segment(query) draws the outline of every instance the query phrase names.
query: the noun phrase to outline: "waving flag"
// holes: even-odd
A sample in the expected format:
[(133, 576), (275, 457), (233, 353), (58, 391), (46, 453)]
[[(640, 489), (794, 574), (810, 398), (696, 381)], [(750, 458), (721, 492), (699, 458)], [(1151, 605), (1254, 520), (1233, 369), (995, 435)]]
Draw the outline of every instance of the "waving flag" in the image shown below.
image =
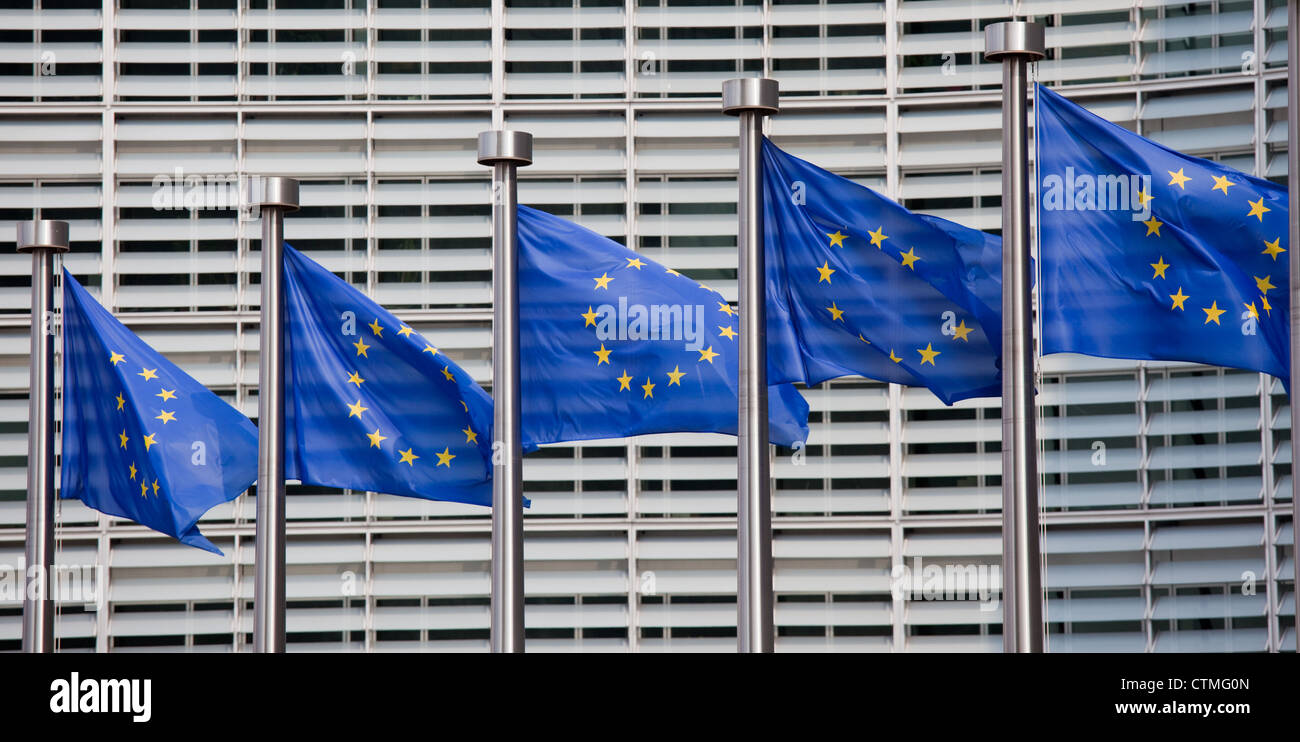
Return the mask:
[(167, 360), (120, 323), (64, 269), (63, 276), (64, 363), (61, 498), (78, 499), (95, 510), (134, 521), (196, 547), (221, 554), (199, 531), (196, 522), (208, 509), (237, 497), (255, 481), (257, 470), (257, 430), (249, 419)]
[(1207, 160), (1185, 155), (1111, 124), (1040, 85), (1034, 88), (1038, 155), (1042, 333), (1043, 353), (1068, 352), (1115, 358), (1188, 361), (1260, 371), (1289, 382), (1288, 267), (1286, 259), (1288, 227), (1288, 189)]
[(286, 321), (286, 477), (312, 484), (490, 506), (492, 400), (470, 376), (417, 332), (344, 281), (286, 244), (284, 248)]
[[(525, 436), (539, 443), (605, 438), (678, 431), (736, 434), (738, 415), (738, 326), (736, 312), (718, 292), (569, 221), (525, 206), (518, 206), (522, 415)], [(791, 385), (776, 385), (769, 390), (769, 413), (771, 442), (789, 445), (807, 438), (808, 405)]]
[(946, 405), (965, 398), (1000, 395), (1000, 279), (1001, 239), (937, 217), (915, 214), (869, 189), (792, 156), (765, 139), (762, 146), (765, 235), (768, 290), (767, 307), (769, 381), (814, 383), (849, 374), (905, 385), (929, 387)]

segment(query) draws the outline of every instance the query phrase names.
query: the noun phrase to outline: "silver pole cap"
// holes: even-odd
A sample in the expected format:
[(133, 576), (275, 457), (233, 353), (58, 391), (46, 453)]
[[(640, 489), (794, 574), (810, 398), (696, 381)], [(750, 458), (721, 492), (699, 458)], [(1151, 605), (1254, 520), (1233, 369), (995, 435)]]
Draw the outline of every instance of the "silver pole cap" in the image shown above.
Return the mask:
[(527, 132), (508, 130), (490, 130), (479, 133), (477, 143), (477, 163), (484, 165), (493, 165), (499, 162), (513, 163), (519, 166), (527, 166), (533, 163), (533, 136)]
[(299, 181), (293, 178), (274, 176), (252, 176), (247, 180), (245, 195), (247, 205), (259, 207), (279, 207), (288, 212), (296, 211), (300, 209), (299, 192)]
[(17, 252), (31, 252), (38, 249), (47, 249), (66, 253), (69, 249), (69, 227), (68, 222), (55, 220), (34, 220), (17, 223)]
[(991, 61), (999, 60), (1007, 56), (1024, 56), (1029, 62), (1045, 58), (1045, 29), (1042, 24), (1024, 21), (1010, 21), (991, 24), (985, 28), (985, 39), (986, 43), (985, 58)]
[(756, 111), (762, 114), (775, 114), (779, 112), (779, 85), (776, 80), (765, 78), (740, 78), (724, 81), (722, 88), (722, 113), (730, 115), (737, 115), (744, 111)]

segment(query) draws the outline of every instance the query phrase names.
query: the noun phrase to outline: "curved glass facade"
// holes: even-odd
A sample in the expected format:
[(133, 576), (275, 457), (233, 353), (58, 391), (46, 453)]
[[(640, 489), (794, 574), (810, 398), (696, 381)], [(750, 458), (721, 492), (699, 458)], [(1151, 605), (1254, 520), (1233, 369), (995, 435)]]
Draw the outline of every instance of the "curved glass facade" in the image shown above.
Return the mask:
[[(735, 120), (719, 113), (721, 80), (751, 74), (779, 79), (784, 103), (768, 130), (781, 148), (891, 195), (909, 207), (989, 230), (1000, 227), (1000, 69), (982, 61), (983, 25), (1017, 15), (1047, 24), (1048, 55), (1034, 74), (1100, 114), (1167, 145), (1273, 179), (1286, 179), (1286, 6), (1282, 0), (1175, 2), (1152, 0), (886, 0), (882, 2), (642, 0), (43, 0), (0, 12), (0, 566), (20, 563), (23, 543), (29, 260), (13, 251), (14, 222), (39, 217), (71, 222), (70, 270), (142, 337), (251, 416), (256, 414), (259, 227), (228, 208), (160, 209), (160, 192), (245, 173), (301, 178), (303, 210), (285, 220), (290, 242), (389, 307), (490, 386), (489, 172), (474, 161), (476, 133), (499, 125), (533, 132), (536, 164), (521, 171), (520, 201), (576, 220), (736, 298)], [(1041, 359), (1040, 430), (1050, 651), (1293, 651), (1296, 645), (1287, 396), (1272, 377), (1202, 366), (1051, 356)], [(1001, 607), (976, 600), (934, 599), (925, 568), (977, 577), (1000, 562), (1000, 400), (974, 400), (946, 409), (929, 392), (846, 378), (808, 391), (813, 434), (805, 450), (776, 450), (774, 494), (778, 651), (1000, 651)], [(665, 435), (549, 447), (525, 459), (529, 650), (731, 651), (735, 645), (735, 441), (722, 435)], [(289, 486), (288, 647), (292, 650), (486, 650), (488, 633), (489, 525), (485, 510), (390, 496)], [(62, 650), (251, 650), (254, 502), (247, 496), (209, 514), (203, 531), (227, 553), (221, 560), (65, 501), (60, 504), (60, 564), (103, 566), (96, 592), (61, 602), (56, 629)], [(18, 649), (22, 610), (14, 595), (0, 595), (0, 650)]]

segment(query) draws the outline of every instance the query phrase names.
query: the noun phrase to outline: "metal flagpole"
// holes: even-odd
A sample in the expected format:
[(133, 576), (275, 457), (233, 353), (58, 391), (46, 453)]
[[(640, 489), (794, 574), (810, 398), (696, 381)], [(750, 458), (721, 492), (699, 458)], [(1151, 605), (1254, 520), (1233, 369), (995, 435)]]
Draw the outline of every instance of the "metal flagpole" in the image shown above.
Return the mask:
[(763, 117), (779, 112), (779, 88), (776, 79), (743, 78), (724, 81), (722, 113), (739, 117), (739, 171), (738, 226), (740, 327), (738, 461), (738, 597), (738, 648), (740, 652), (774, 652), (773, 582), (767, 382), (766, 375), (765, 270), (761, 191), (761, 141)]
[(55, 557), (54, 488), (54, 340), (53, 253), (69, 251), (69, 225), (66, 221), (37, 220), (17, 223), (17, 251), (32, 254), (31, 328), (25, 561), (27, 581), (37, 584), (35, 592), (25, 580), (23, 587), (23, 615), (22, 646), (24, 653), (54, 652), (54, 581), (51, 576)]
[[(1292, 519), (1294, 576), (1293, 593), (1296, 615), (1300, 618), (1300, 463), (1300, 407), (1294, 402), (1300, 371), (1300, 316), (1296, 309), (1300, 306), (1300, 209), (1300, 126), (1296, 123), (1300, 114), (1300, 9), (1295, 1), (1288, 3), (1288, 122), (1288, 206), (1289, 210), (1288, 247), (1290, 291), (1290, 398), (1292, 473), (1291, 478), (1293, 513)], [(1296, 620), (1297, 649), (1300, 653), (1300, 620)]]
[(1003, 643), (1005, 652), (1043, 652), (1038, 506), (1038, 480), (1034, 390), (1034, 357), (1029, 250), (1028, 134), (1026, 79), (1028, 63), (1045, 56), (1044, 27), (1038, 23), (1017, 21), (987, 25), (985, 58), (1003, 62), (1002, 176), (1002, 310), (1003, 316), (1002, 339), (1003, 369), (1002, 408), (1003, 572), (1004, 576)]
[(266, 653), (285, 652), (285, 545), (284, 314), (283, 291), (283, 214), (299, 209), (299, 183), (295, 179), (280, 177), (251, 178), (248, 204), (260, 208), (262, 222), (260, 294), (258, 424), (259, 440), (255, 543), (254, 651)]
[(492, 167), (493, 329), (493, 389), (494, 407), (491, 614), (490, 647), (492, 652), (524, 652), (524, 592), (520, 391), (519, 322), (519, 303), (517, 257), (517, 168), (532, 164), (532, 134), (518, 131), (492, 130), (479, 133), (477, 162)]

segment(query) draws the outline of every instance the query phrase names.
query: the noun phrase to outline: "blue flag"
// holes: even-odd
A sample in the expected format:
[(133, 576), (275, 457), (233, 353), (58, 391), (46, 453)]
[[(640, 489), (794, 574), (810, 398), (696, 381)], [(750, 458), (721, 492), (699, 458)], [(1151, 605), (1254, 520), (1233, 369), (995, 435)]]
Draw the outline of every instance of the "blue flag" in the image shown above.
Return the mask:
[(1001, 393), (1000, 352), (1001, 239), (937, 217), (914, 214), (876, 192), (787, 154), (765, 138), (762, 143), (764, 220), (768, 291), (767, 308), (769, 381), (814, 384), (851, 373), (886, 382), (928, 387), (944, 403)]
[(64, 269), (63, 274), (63, 404), (61, 498), (78, 499), (94, 510), (135, 521), (197, 548), (222, 553), (198, 531), (197, 521), (208, 509), (237, 497), (255, 481), (257, 472), (257, 430), (249, 419), (166, 359), (120, 323)]
[(284, 248), (286, 436), (286, 477), (310, 484), (483, 505), (491, 505), (491, 448), (492, 400), (470, 376), (417, 332), (343, 280), (286, 244)]
[(1112, 358), (1188, 361), (1260, 371), (1289, 381), (1288, 292), (1287, 233), (1287, 189), (1210, 161), (1181, 154), (1110, 123), (1040, 85), (1035, 90), (1041, 268), (1042, 353), (1071, 352)]
[[(679, 431), (736, 434), (738, 418), (738, 325), (736, 312), (716, 291), (567, 220), (524, 206), (518, 207), (522, 416), (525, 437), (540, 443), (594, 439)], [(792, 385), (776, 385), (769, 389), (770, 439), (788, 446), (807, 439), (808, 405)]]

